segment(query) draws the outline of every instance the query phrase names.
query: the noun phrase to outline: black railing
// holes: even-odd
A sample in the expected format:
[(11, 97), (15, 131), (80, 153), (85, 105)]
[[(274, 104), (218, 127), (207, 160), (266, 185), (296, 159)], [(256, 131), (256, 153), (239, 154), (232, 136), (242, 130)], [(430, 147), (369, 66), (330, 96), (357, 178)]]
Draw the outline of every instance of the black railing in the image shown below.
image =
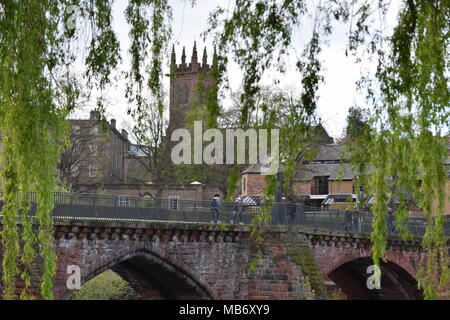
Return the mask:
[[(223, 201), (217, 206), (210, 200), (197, 200), (163, 199), (117, 195), (82, 194), (76, 193), (54, 192), (54, 209), (52, 214), (55, 218), (62, 219), (100, 220), (153, 221), (187, 223), (215, 223), (219, 221), (228, 224), (250, 224), (255, 215), (261, 213), (261, 206), (238, 204), (231, 202)], [(335, 210), (312, 207), (291, 203), (277, 203), (269, 207), (270, 217), (266, 223), (268, 225), (302, 225), (316, 228), (366, 233), (371, 233), (373, 216), (364, 212)], [(411, 217), (406, 224), (413, 236), (423, 236), (425, 232), (425, 218)], [(386, 230), (390, 235), (399, 234), (393, 216), (389, 215)], [(29, 214), (34, 215), (36, 211), (36, 193), (30, 192), (23, 198), (32, 204)], [(450, 220), (446, 219), (444, 228), (446, 236), (450, 236)], [(2, 200), (0, 206), (4, 205)]]

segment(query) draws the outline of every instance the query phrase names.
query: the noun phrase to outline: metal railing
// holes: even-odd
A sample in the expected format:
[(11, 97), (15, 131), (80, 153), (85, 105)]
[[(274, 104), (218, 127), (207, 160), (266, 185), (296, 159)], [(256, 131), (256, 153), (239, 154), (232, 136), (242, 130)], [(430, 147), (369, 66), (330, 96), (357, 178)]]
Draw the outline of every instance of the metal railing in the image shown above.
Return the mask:
[[(193, 223), (214, 223), (218, 221), (229, 224), (249, 224), (257, 213), (261, 213), (261, 206), (238, 204), (234, 202), (221, 201), (219, 207), (209, 200), (158, 199), (147, 197), (139, 197), (119, 195), (107, 195), (54, 192), (54, 209), (52, 214), (55, 218), (64, 219), (125, 221), (143, 221)], [(373, 216), (365, 212), (334, 210), (305, 206), (301, 204), (287, 203), (277, 203), (269, 208), (271, 215), (266, 225), (302, 225), (315, 228), (365, 233), (371, 233)], [(423, 236), (425, 232), (425, 218), (411, 217), (406, 224), (413, 236)], [(24, 196), (24, 199), (32, 204), (29, 214), (33, 216), (36, 212), (36, 195), (33, 191)], [(391, 235), (398, 234), (393, 216), (389, 215), (386, 231)], [(445, 224), (445, 235), (450, 237), (450, 220), (446, 219)], [(3, 201), (0, 201), (0, 207), (3, 207)]]

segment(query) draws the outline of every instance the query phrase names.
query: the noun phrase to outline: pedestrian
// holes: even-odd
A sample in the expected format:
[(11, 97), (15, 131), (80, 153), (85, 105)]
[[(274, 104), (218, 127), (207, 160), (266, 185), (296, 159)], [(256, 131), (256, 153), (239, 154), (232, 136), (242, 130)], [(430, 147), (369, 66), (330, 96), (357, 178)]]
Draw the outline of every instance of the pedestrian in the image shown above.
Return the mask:
[(211, 206), (212, 218), (211, 223), (215, 223), (219, 224), (221, 223), (220, 218), (220, 196), (219, 194), (215, 194), (213, 198), (211, 200)]
[(352, 213), (348, 210), (345, 211), (345, 216), (344, 229), (345, 231), (349, 231), (351, 229), (352, 225)]
[[(233, 206), (233, 216), (230, 222), (232, 224), (234, 224), (235, 221), (241, 225), (245, 224), (242, 221), (242, 216), (244, 208), (244, 205), (242, 200), (239, 196), (235, 201), (234, 205)], [(236, 216), (238, 216), (238, 218), (236, 221)]]
[(288, 210), (290, 218), (290, 223), (293, 224), (295, 220), (296, 214), (296, 205), (292, 197), (290, 197), (289, 200), (288, 206)]
[(358, 210), (358, 212), (357, 229), (358, 232), (362, 232), (362, 227), (363, 219), (362, 212), (359, 212)]

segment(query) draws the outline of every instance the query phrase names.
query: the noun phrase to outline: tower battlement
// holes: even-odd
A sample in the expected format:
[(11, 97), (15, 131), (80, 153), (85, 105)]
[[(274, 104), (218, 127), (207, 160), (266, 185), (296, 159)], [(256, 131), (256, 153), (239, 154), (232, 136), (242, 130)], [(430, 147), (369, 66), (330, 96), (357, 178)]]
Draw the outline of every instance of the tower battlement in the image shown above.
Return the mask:
[[(204, 98), (206, 89), (216, 85), (216, 81), (210, 72), (217, 61), (217, 56), (215, 46), (214, 49), (211, 64), (208, 64), (208, 56), (206, 48), (204, 48), (201, 63), (198, 58), (196, 42), (194, 42), (190, 63), (186, 63), (186, 51), (184, 46), (182, 50), (181, 63), (177, 64), (175, 49), (174, 44), (172, 48), (170, 69), (172, 75), (170, 81), (170, 103), (168, 136), (174, 129), (181, 128), (185, 128), (187, 115), (194, 105), (199, 106), (204, 105)], [(200, 81), (204, 87), (201, 89), (197, 88)]]
[(186, 64), (186, 51), (184, 46), (182, 50), (181, 63), (177, 65), (175, 49), (174, 44), (172, 48), (171, 61), (171, 67), (174, 73), (178, 74), (179, 73), (188, 73), (201, 71), (206, 72), (211, 70), (213, 64), (214, 64), (217, 57), (215, 48), (214, 46), (213, 57), (211, 63), (212, 64), (208, 64), (208, 58), (207, 51), (206, 47), (204, 48), (201, 62), (198, 61), (196, 42), (194, 42), (194, 46), (192, 51), (191, 62)]

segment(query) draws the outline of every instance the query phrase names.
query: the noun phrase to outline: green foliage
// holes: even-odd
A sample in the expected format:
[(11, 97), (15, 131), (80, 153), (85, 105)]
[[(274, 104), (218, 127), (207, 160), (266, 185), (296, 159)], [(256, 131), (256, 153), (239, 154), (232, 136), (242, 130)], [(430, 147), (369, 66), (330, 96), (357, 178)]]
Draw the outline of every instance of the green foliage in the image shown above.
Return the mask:
[[(259, 82), (266, 71), (272, 67), (284, 72), (283, 55), (287, 54), (293, 29), (306, 19), (307, 14), (314, 9), (315, 16), (313, 32), (297, 65), (301, 75), (302, 92), (300, 108), (308, 122), (316, 108), (317, 89), (321, 81), (319, 55), (323, 40), (332, 32), (332, 21), (342, 21), (350, 24), (347, 54), (352, 53), (360, 63), (363, 50), (379, 61), (375, 77), (362, 77), (358, 87), (367, 89), (368, 101), (372, 104), (373, 112), (366, 124), (353, 117), (347, 132), (351, 137), (348, 149), (352, 161), (360, 172), (359, 181), (361, 188), (374, 196), (373, 210), (375, 218), (371, 237), (374, 263), (378, 265), (384, 254), (387, 238), (386, 223), (388, 208), (397, 198), (395, 218), (403, 237), (407, 239), (408, 206), (414, 198), (426, 214), (428, 221), (423, 244), (428, 254), (426, 268), (419, 273), (422, 279), (420, 283), (427, 299), (435, 298), (440, 290), (448, 290), (448, 252), (442, 226), (443, 205), (447, 180), (444, 168), (449, 122), (448, 58), (450, 3), (441, 1), (415, 0), (404, 0), (400, 7), (397, 23), (391, 35), (383, 22), (389, 10), (389, 1), (365, 2), (330, 1), (309, 7), (302, 1), (257, 0), (252, 1), (238, 0), (232, 14), (221, 7), (212, 12), (209, 19), (210, 31), (217, 30), (216, 39), (219, 49), (219, 74), (224, 72), (228, 53), (233, 53), (236, 61), (244, 73), (243, 92), (241, 96), (241, 123), (248, 123), (249, 116), (255, 107), (255, 98), (260, 90)], [(294, 157), (299, 149), (294, 137), (302, 136), (305, 126), (293, 122), (291, 131), (292, 152), (287, 152), (283, 160), (287, 168), (285, 175), (289, 179), (294, 167)], [(277, 190), (269, 187), (266, 194), (273, 196)], [(375, 21), (374, 12), (378, 14), (379, 24)]]
[[(426, 299), (437, 298), (440, 292), (445, 296), (449, 289), (448, 251), (443, 231), (443, 205), (446, 194), (445, 188), (447, 181), (444, 162), (448, 154), (445, 145), (448, 138), (450, 93), (448, 89), (448, 74), (449, 62), (448, 58), (450, 5), (443, 2), (435, 3), (428, 1), (412, 0), (404, 2), (400, 9), (397, 26), (390, 38), (379, 37), (371, 46), (375, 46), (378, 65), (374, 80), (366, 81), (368, 97), (373, 103), (374, 113), (370, 118), (370, 129), (365, 129), (349, 148), (353, 152), (351, 158), (365, 178), (361, 182), (374, 197), (375, 202), (372, 208), (375, 215), (372, 237), (374, 263), (378, 265), (385, 251), (387, 234), (386, 225), (388, 207), (394, 208), (396, 223), (404, 238), (409, 236), (406, 226), (408, 219), (408, 205), (414, 202), (422, 209), (428, 220), (424, 237), (422, 243), (427, 253), (427, 264), (418, 274)], [(373, 89), (374, 83), (379, 86), (381, 92), (377, 96)], [(393, 206), (393, 199), (398, 199), (398, 204)]]
[[(0, 3), (0, 129), (3, 141), (2, 176), (5, 181), (4, 206), (2, 213), (5, 217), (2, 238), (4, 257), (2, 265), (5, 296), (8, 300), (14, 296), (14, 281), (19, 272), (18, 265), (19, 259), (23, 266), (20, 276), (27, 285), (20, 298), (29, 298), (30, 272), (29, 268), (37, 253), (44, 257), (41, 290), (42, 296), (47, 299), (53, 299), (53, 277), (56, 271), (56, 256), (52, 250), (53, 238), (53, 221), (50, 214), (53, 208), (52, 193), (56, 188), (56, 175), (55, 168), (61, 151), (68, 143), (66, 117), (70, 112), (79, 94), (79, 83), (75, 81), (68, 70), (79, 56), (80, 48), (75, 44), (83, 34), (88, 38), (77, 43), (89, 43), (84, 50), (85, 80), (90, 93), (94, 87), (101, 93), (97, 100), (97, 108), (104, 119), (104, 89), (113, 81), (112, 73), (121, 60), (118, 40), (112, 26), (112, 0), (62, 0), (58, 1), (42, 0), (10, 0)], [(170, 33), (170, 8), (165, 1), (130, 1), (126, 19), (132, 26), (130, 36), (132, 40), (132, 64), (130, 88), (139, 87), (135, 95), (138, 105), (135, 113), (139, 124), (147, 110), (139, 103), (142, 80), (138, 70), (149, 70), (147, 86), (158, 103), (158, 110), (162, 114), (162, 67), (163, 55)], [(16, 224), (20, 211), (27, 212), (27, 203), (21, 201), (19, 194), (30, 190), (36, 191), (38, 208), (35, 218), (39, 226), (37, 238), (31, 232), (31, 219), (22, 214), (20, 231)], [(79, 10), (78, 27), (73, 28), (69, 22), (72, 18), (68, 8), (75, 5)], [(149, 68), (141, 68), (147, 59), (146, 48), (151, 51), (151, 63)], [(150, 18), (145, 21), (146, 13), (147, 8), (153, 9)], [(81, 24), (89, 25), (87, 35), (82, 32)], [(38, 241), (38, 252), (33, 251), (33, 244)], [(133, 93), (130, 89), (127, 93), (131, 100)]]
[[(53, 222), (49, 214), (52, 209), (52, 193), (56, 184), (56, 173), (54, 169), (61, 149), (66, 143), (66, 124), (64, 120), (67, 110), (56, 105), (57, 98), (64, 93), (64, 86), (55, 87), (48, 75), (56, 72), (55, 66), (67, 58), (63, 52), (58, 34), (57, 26), (60, 18), (58, 5), (53, 1), (30, 1), (8, 1), (2, 5), (4, 13), (0, 18), (0, 96), (0, 129), (2, 133), (4, 151), (2, 155), (3, 170), (2, 175), (5, 180), (4, 206), (2, 213), (7, 219), (2, 235), (2, 242), (5, 252), (5, 258), (2, 263), (5, 297), (12, 298), (14, 294), (14, 281), (19, 271), (17, 267), (19, 260), (23, 265), (20, 276), (26, 286), (20, 298), (30, 298), (29, 288), (30, 284), (30, 266), (37, 253), (43, 257), (43, 272), (41, 291), (43, 297), (50, 300), (53, 296), (52, 278), (56, 271), (55, 256), (52, 250), (53, 239), (52, 228)], [(20, 210), (27, 213), (28, 205), (19, 195), (30, 190), (36, 190), (38, 207), (35, 219), (39, 226), (37, 240), (31, 230), (32, 222), (24, 213), (20, 219), (20, 230), (16, 225)], [(33, 246), (36, 239), (40, 245), (38, 252), (34, 253)]]
[(348, 113), (346, 126), (345, 131), (345, 135), (356, 138), (363, 136), (365, 132), (368, 128), (368, 110), (356, 107), (350, 107)]
[(118, 275), (111, 270), (107, 270), (89, 281), (82, 285), (80, 289), (73, 292), (70, 297), (70, 300), (139, 300), (140, 298), (139, 294), (124, 280)]

